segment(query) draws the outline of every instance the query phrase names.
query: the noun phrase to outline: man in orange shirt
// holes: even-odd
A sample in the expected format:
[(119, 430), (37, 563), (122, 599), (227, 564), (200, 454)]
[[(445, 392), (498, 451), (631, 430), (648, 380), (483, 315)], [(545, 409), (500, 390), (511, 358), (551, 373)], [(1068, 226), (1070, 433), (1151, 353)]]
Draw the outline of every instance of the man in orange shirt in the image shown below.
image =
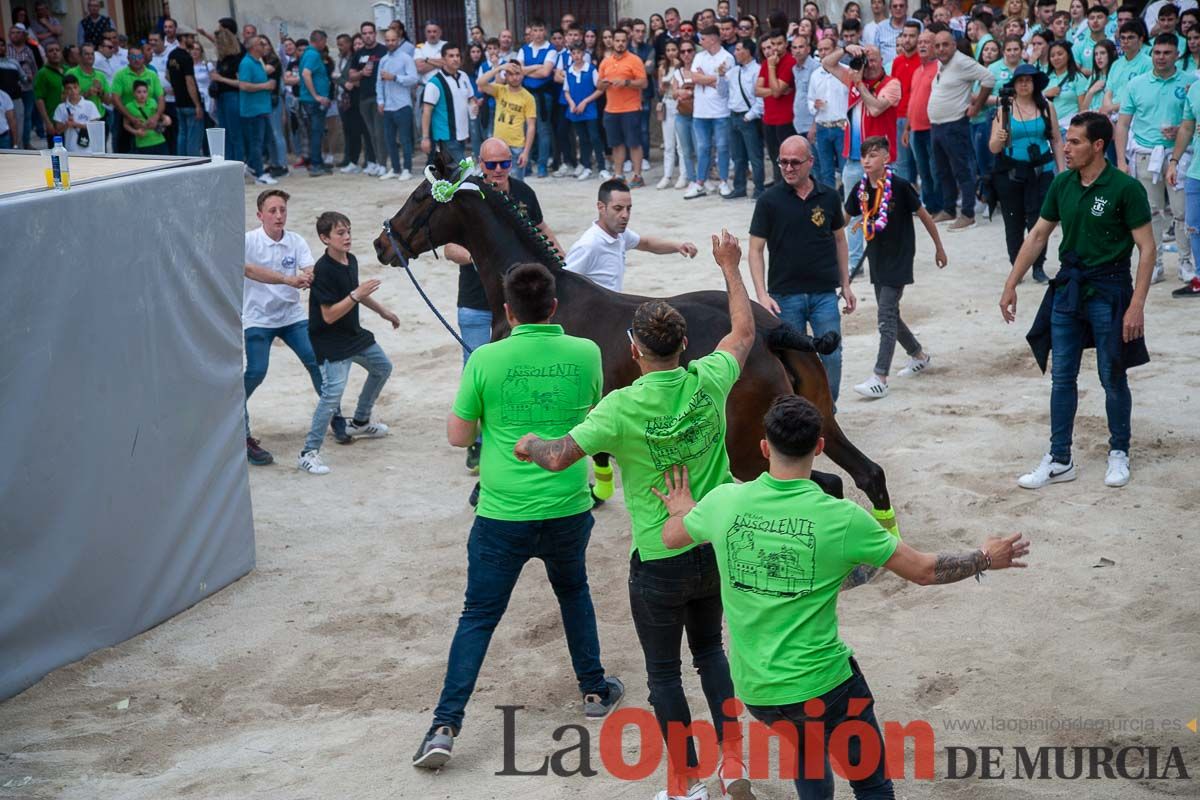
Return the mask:
[(939, 181), (933, 171), (931, 127), (927, 108), (933, 81), (938, 73), (938, 64), (933, 48), (934, 34), (927, 30), (918, 34), (917, 49), (922, 65), (912, 74), (911, 85), (912, 89), (907, 110), (907, 123), (901, 139), (901, 146), (911, 148), (916, 168), (920, 178), (921, 197), (924, 207), (933, 216), (944, 210)]
[(900, 176), (911, 183), (916, 183), (916, 175), (911, 147), (903, 145), (904, 133), (907, 126), (908, 108), (911, 98), (913, 75), (923, 64), (917, 45), (921, 25), (913, 19), (905, 22), (897, 39), (897, 52), (890, 69), (890, 74), (900, 82), (902, 94), (897, 113), (897, 138), (901, 143), (894, 168)]
[[(628, 33), (622, 29), (614, 30), (612, 53), (601, 62), (597, 87), (607, 93), (604, 123), (608, 144), (612, 147), (614, 169), (621, 173), (628, 148), (634, 174), (628, 185), (632, 189), (646, 186), (641, 171), (643, 154), (640, 129), (641, 91), (649, 85), (644, 64), (636, 55), (628, 52)], [(601, 181), (611, 179), (614, 175), (606, 170), (600, 173)]]

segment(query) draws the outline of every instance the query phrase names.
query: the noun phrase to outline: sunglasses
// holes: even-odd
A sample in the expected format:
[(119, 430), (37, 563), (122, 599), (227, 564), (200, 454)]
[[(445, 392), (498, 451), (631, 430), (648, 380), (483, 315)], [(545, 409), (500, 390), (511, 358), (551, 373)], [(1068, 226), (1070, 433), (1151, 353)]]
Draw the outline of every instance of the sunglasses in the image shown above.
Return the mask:
[(679, 52), (682, 54), (693, 53), (695, 53), (695, 49), (693, 48), (681, 48)]
[(507, 160), (497, 161), (484, 161), (483, 164), (485, 168), (489, 170), (502, 169), (510, 169), (512, 162), (511, 158)]
[(811, 158), (799, 159), (785, 159), (781, 158), (777, 160), (778, 166), (782, 169), (797, 169), (811, 160)]
[(739, 30), (748, 31), (752, 29), (752, 26), (748, 25), (738, 25), (737, 28)]

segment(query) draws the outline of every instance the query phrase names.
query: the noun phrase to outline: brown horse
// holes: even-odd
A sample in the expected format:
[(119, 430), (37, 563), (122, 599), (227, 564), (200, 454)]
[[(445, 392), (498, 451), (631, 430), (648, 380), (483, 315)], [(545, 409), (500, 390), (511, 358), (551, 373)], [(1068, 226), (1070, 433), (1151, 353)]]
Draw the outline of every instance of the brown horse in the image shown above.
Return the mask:
[[(503, 309), (502, 276), (515, 263), (540, 262), (551, 268), (557, 280), (558, 309), (554, 319), (569, 334), (594, 340), (602, 352), (605, 393), (631, 384), (641, 373), (629, 354), (626, 332), (637, 306), (649, 298), (613, 292), (562, 268), (563, 258), (537, 230), (508, 195), (478, 179), (478, 189), (462, 189), (448, 202), (436, 202), (429, 182), (423, 180), (373, 243), (381, 263), (401, 267), (410, 259), (448, 243), (460, 244), (472, 254), (493, 315), (493, 341), (504, 337), (509, 332)], [(753, 480), (769, 466), (759, 450), (763, 416), (776, 395), (795, 393), (808, 398), (824, 415), (825, 454), (844, 470), (869, 497), (877, 512), (890, 512), (891, 505), (883, 470), (852, 445), (836, 422), (826, 373), (809, 340), (756, 304), (754, 308), (758, 337), (727, 403), (727, 447), (733, 474), (742, 481)], [(702, 291), (665, 298), (687, 319), (688, 345), (681, 358), (682, 365), (711, 352), (730, 328), (726, 292)], [(828, 493), (841, 497), (841, 482), (835, 475), (813, 475)], [(440, 158), (433, 171), (439, 178), (450, 178), (456, 166)]]

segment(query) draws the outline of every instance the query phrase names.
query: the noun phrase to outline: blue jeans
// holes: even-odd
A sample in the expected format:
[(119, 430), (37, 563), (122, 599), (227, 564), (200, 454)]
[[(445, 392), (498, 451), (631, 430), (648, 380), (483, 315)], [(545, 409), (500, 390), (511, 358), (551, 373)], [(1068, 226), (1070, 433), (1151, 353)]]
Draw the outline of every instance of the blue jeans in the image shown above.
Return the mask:
[(13, 145), (12, 131), (7, 131), (0, 135), (0, 149), (12, 149)]
[(916, 168), (920, 179), (921, 199), (926, 210), (932, 215), (942, 212), (944, 207), (939, 176), (932, 154), (932, 135), (930, 130), (923, 131), (910, 131), (910, 143)]
[[(813, 337), (820, 336), (830, 331), (841, 333), (839, 300), (835, 291), (802, 294), (780, 295), (771, 295), (779, 306), (781, 319), (803, 333), (807, 332), (810, 325)], [(841, 342), (833, 353), (820, 356), (826, 370), (834, 403), (838, 400), (842, 365), (842, 346)]]
[[(307, 370), (315, 390), (320, 396), (323, 378), (309, 339), (307, 320), (302, 320), (291, 325), (279, 328), (250, 327), (244, 330), (246, 361), (244, 376), (244, 386), (246, 402), (265, 377), (268, 370), (271, 346), (277, 336), (295, 353)], [(246, 437), (250, 436), (248, 409), (245, 414)]]
[(1126, 374), (1109, 356), (1108, 342), (1114, 337), (1122, 337), (1121, 320), (1111, 320), (1111, 308), (1108, 302), (1098, 297), (1080, 301), (1086, 321), (1057, 310), (1057, 298), (1051, 316), (1051, 434), (1050, 453), (1058, 463), (1070, 463), (1073, 431), (1078, 399), (1077, 381), (1080, 368), (1085, 325), (1089, 324), (1095, 340), (1097, 365), (1100, 382), (1105, 392), (1110, 450), (1129, 452), (1131, 433), (1131, 395)]
[[(319, 172), (323, 169), (323, 160), (322, 143), (325, 127), (325, 118), (326, 110), (319, 103), (302, 101), (300, 105), (302, 124), (306, 124), (309, 134), (308, 168), (310, 173)], [(364, 136), (370, 135), (364, 132)]]
[[(873, 696), (856, 661), (850, 658), (852, 676), (838, 686), (819, 696), (825, 707), (825, 713), (819, 717), (809, 718), (804, 711), (804, 702), (780, 706), (747, 706), (747, 710), (759, 721), (771, 725), (778, 723), (792, 723), (797, 734), (795, 741), (796, 754), (794, 760), (799, 773), (794, 782), (800, 800), (824, 800), (834, 797), (834, 779), (830, 764), (828, 749), (831, 736), (838, 726), (850, 719), (849, 701), (864, 699), (870, 702), (865, 709), (853, 717), (855, 721), (866, 724), (874, 729), (879, 743), (879, 760), (873, 773), (865, 778), (850, 781), (854, 796), (858, 800), (880, 800), (894, 798), (894, 786), (885, 773), (886, 762), (882, 735), (876, 718)], [(806, 723), (819, 722), (824, 725), (824, 766), (823, 777), (805, 777), (805, 765)], [(861, 740), (857, 735), (845, 739), (847, 752), (837, 754), (840, 759), (854, 765), (860, 764), (862, 756)], [(787, 740), (780, 739), (781, 749)]]
[(24, 110), (22, 121), (22, 135), (21, 140), (25, 149), (31, 149), (31, 135), (36, 119), (39, 129), (41, 128), (40, 117), (37, 110), (35, 93), (32, 89), (28, 91), (22, 91), (20, 97)]
[(302, 452), (320, 449), (326, 430), (334, 416), (339, 415), (340, 404), (352, 363), (356, 363), (368, 370), (368, 376), (361, 390), (353, 419), (361, 422), (369, 420), (375, 403), (383, 386), (392, 372), (392, 364), (378, 343), (373, 343), (370, 347), (348, 359), (337, 361), (326, 360), (320, 364), (320, 372), (323, 381), (320, 390), (320, 396)]
[[(864, 240), (861, 228), (857, 230), (851, 230), (852, 224), (860, 220), (861, 215), (848, 219), (846, 234), (848, 242), (849, 252), (848, 266), (851, 271), (858, 265), (864, 254)], [(857, 190), (857, 186), (864, 176), (861, 161), (854, 159), (846, 159), (842, 169), (842, 180), (844, 196), (848, 197)]]
[[(643, 95), (640, 122), (641, 142), (643, 158), (648, 160), (650, 152), (650, 125), (652, 105), (652, 101)], [(640, 173), (641, 169), (640, 165), (636, 165), (634, 170), (635, 174)]]
[(287, 167), (287, 146), (283, 128), (286, 111), (284, 103), (280, 102), (277, 106), (273, 107), (268, 119), (267, 143), (270, 162), (271, 166), (280, 168)]
[(957, 203), (959, 213), (964, 217), (975, 218), (975, 174), (969, 121), (965, 117), (949, 123), (933, 124), (932, 129), (933, 160), (940, 179), (944, 212), (953, 214)]
[[(548, 167), (552, 156), (554, 139), (554, 133), (552, 121), (553, 112), (552, 105), (556, 96), (543, 92), (538, 92), (534, 94), (537, 107), (537, 117), (535, 141), (537, 152), (537, 173), (539, 177), (544, 177), (548, 172)], [(533, 160), (532, 152), (529, 160)]]
[(1193, 264), (1200, 265), (1200, 180), (1187, 178), (1185, 183), (1186, 209), (1185, 215), (1187, 232), (1189, 237), (1191, 251), (1193, 258)]
[(263, 164), (264, 136), (269, 126), (268, 115), (241, 117), (241, 127), (245, 160), (251, 171), (257, 177), (265, 173)]
[(683, 174), (689, 182), (697, 180), (696, 149), (693, 131), (694, 118), (688, 115), (678, 114), (675, 121), (676, 136), (680, 151), (680, 158)]
[(603, 169), (605, 162), (603, 143), (600, 133), (599, 121), (595, 119), (570, 122), (579, 144), (579, 163), (586, 169), (591, 169), (594, 155), (597, 170)]
[(844, 137), (844, 132), (842, 128), (818, 126), (816, 130), (816, 158), (815, 169), (817, 173), (817, 179), (821, 184), (836, 189), (836, 176), (840, 174), (845, 160), (843, 155)]
[[(491, 311), (464, 307), (460, 307), (456, 310), (460, 336), (471, 350), (477, 349), (481, 346), (490, 342), (492, 330), (492, 316)], [(464, 366), (470, 354), (464, 348), (463, 353), (463, 360)]]
[(732, 153), (734, 165), (733, 188), (735, 193), (747, 191), (747, 161), (753, 178), (756, 193), (763, 191), (764, 179), (763, 146), (758, 121), (747, 122), (738, 114), (733, 114), (732, 119)]
[(186, 156), (200, 156), (202, 152), (202, 141), (204, 137), (205, 123), (204, 118), (196, 119), (194, 107), (183, 106), (178, 108), (178, 133), (176, 143), (177, 155)]
[[(410, 105), (396, 110), (384, 112), (383, 116), (384, 138), (391, 161), (391, 168), (398, 175), (404, 170), (412, 170), (413, 139), (413, 110)], [(403, 152), (403, 162), (401, 162), (401, 148)]]
[(484, 133), (484, 121), (481, 115), (469, 120), (469, 132), (471, 143), (472, 155), (478, 163), (480, 147), (483, 141), (486, 137)]
[(243, 146), (239, 105), (239, 91), (228, 91), (219, 95), (217, 99), (217, 110), (219, 123), (225, 130), (225, 159), (230, 160), (244, 161)]
[(729, 117), (710, 119), (692, 117), (692, 126), (696, 149), (697, 169), (695, 181), (702, 184), (707, 178), (712, 161), (712, 150), (715, 142), (718, 174), (721, 181), (728, 181), (729, 157), (729, 136), (730, 126)]
[(512, 161), (510, 172), (511, 175), (519, 179), (524, 179), (530, 166), (528, 161), (524, 167), (519, 165), (519, 159), (525, 149), (524, 147), (510, 147), (510, 157)]
[(568, 648), (581, 694), (598, 693), (607, 696), (608, 689), (601, 663), (595, 613), (587, 580), (586, 551), (594, 521), (591, 512), (541, 521), (502, 521), (476, 516), (467, 545), (468, 568), (464, 607), (451, 644), (443, 690), (434, 714), (433, 727), (446, 725), (460, 732), (468, 703), (496, 626), (500, 622), (524, 565), (531, 559), (541, 559), (558, 602)]
[(915, 165), (911, 148), (903, 145), (903, 134), (907, 125), (907, 119), (901, 116), (897, 121), (896, 143), (897, 157), (893, 167), (897, 175), (914, 184), (916, 180)]
[(994, 157), (988, 146), (992, 122), (991, 115), (986, 122), (972, 122), (970, 128), (971, 137), (975, 163), (976, 175), (976, 188), (991, 175), (994, 162)]

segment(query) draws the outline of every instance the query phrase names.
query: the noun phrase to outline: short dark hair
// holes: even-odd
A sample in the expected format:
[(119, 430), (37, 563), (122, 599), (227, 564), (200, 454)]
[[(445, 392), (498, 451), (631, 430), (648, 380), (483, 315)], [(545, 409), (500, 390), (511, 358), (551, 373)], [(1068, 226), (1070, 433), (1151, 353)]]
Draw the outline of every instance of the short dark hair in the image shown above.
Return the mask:
[(653, 300), (642, 303), (636, 310), (632, 322), (632, 331), (638, 342), (653, 355), (663, 359), (677, 354), (687, 333), (687, 323), (681, 313), (666, 301), (660, 300)]
[(1155, 47), (1160, 45), (1169, 46), (1177, 50), (1178, 50), (1178, 40), (1175, 34), (1171, 33), (1161, 33), (1154, 38), (1153, 45)]
[(256, 200), (256, 208), (261, 211), (266, 201), (272, 197), (281, 197), (286, 204), (290, 199), (290, 194), (281, 189), (269, 189), (260, 193)]
[(319, 236), (326, 236), (330, 235), (335, 227), (340, 224), (350, 228), (351, 223), (348, 217), (340, 212), (334, 211), (325, 211), (316, 219), (316, 230)]
[(736, 39), (736, 43), (740, 44), (748, 51), (752, 58), (755, 57), (757, 50), (757, 45), (754, 40), (748, 37)]
[(238, 28), (235, 18), (225, 17), (219, 19), (218, 26), (223, 28), (236, 35), (238, 32)]
[(310, 38), (310, 43), (314, 42), (318, 37), (323, 41), (327, 41), (328, 37), (326, 32), (321, 29), (315, 29), (310, 33), (309, 40)]
[(714, 36), (719, 36), (719, 30), (716, 25), (711, 25), (699, 31), (699, 33), (703, 36), (709, 35)]
[(1161, 19), (1162, 17), (1172, 15), (1179, 16), (1179, 10), (1174, 4), (1168, 3), (1158, 9), (1157, 17)]
[(1124, 22), (1119, 29), (1118, 34), (1129, 33), (1136, 34), (1139, 38), (1144, 40), (1147, 36), (1144, 24), (1140, 19), (1135, 19)]
[(952, 32), (949, 26), (941, 22), (934, 21), (927, 26), (926, 31), (936, 35), (945, 32)]
[(901, 29), (914, 28), (919, 32), (923, 29), (922, 23), (915, 19), (907, 19)]
[(79, 85), (79, 80), (75, 75), (71, 74), (65, 74), (62, 79), (62, 83), (64, 87), (68, 85)]
[(149, 89), (148, 83), (146, 81), (138, 79), (133, 82), (132, 87), (135, 91), (139, 88), (144, 88)]
[(498, 37), (488, 37), (485, 41), (485, 46), (491, 45), (499, 48), (500, 44)]
[(994, 23), (994, 18), (993, 14), (987, 11), (978, 11), (973, 14), (974, 19), (979, 22), (983, 23), (989, 30)]
[(614, 192), (631, 192), (628, 184), (621, 178), (614, 177), (601, 183), (598, 190), (598, 201), (607, 205), (610, 201), (611, 197)]
[(865, 156), (869, 153), (875, 150), (880, 149), (890, 153), (890, 145), (888, 137), (881, 135), (867, 137), (861, 141), (860, 152), (861, 156)]
[(540, 17), (532, 17), (528, 23), (529, 28), (540, 27), (545, 28), (546, 24), (545, 20)]
[(1089, 16), (1094, 13), (1099, 13), (1108, 16), (1108, 11), (1104, 6), (1099, 4), (1095, 4), (1088, 8), (1085, 16)]
[(861, 21), (855, 18), (845, 18), (841, 24), (841, 32), (852, 31), (861, 31), (863, 27)]
[(522, 324), (537, 323), (549, 318), (553, 310), (556, 297), (556, 281), (552, 272), (544, 265), (537, 263), (523, 263), (515, 266), (505, 275), (503, 283), (505, 301), (516, 318)]
[(455, 42), (449, 41), (448, 40), (444, 42), (441, 52), (443, 58), (447, 52), (451, 50), (457, 51), (461, 54), (461, 49), (459, 45)]
[(1086, 138), (1090, 142), (1103, 141), (1105, 149), (1113, 139), (1113, 127), (1111, 121), (1106, 115), (1093, 111), (1085, 111), (1077, 114), (1072, 118), (1068, 127), (1083, 127)]
[(1057, 6), (1057, 0), (1037, 0), (1036, 7)]
[(377, 32), (377, 27), (373, 21), (367, 21), (360, 22), (360, 34), (365, 28), (370, 27), (372, 30)]
[(774, 451), (787, 458), (803, 458), (813, 453), (820, 438), (824, 420), (821, 414), (809, 400), (800, 395), (788, 394), (779, 396), (773, 401), (763, 419), (766, 439)]

